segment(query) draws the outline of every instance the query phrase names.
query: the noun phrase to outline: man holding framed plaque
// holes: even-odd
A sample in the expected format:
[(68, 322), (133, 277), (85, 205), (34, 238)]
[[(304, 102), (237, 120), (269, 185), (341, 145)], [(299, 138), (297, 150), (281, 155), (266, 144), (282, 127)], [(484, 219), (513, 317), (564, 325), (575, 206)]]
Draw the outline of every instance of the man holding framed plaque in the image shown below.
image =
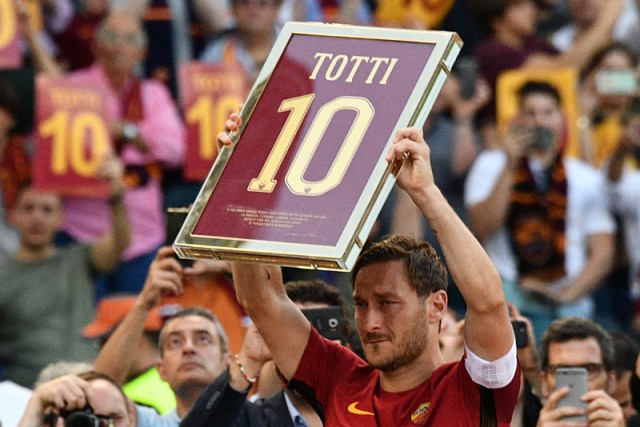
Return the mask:
[[(355, 320), (368, 363), (344, 348), (320, 337), (293, 302), (285, 295), (280, 266), (232, 263), (232, 269), (238, 298), (264, 338), (278, 367), (291, 386), (311, 393), (321, 406), (325, 426), (478, 425), (481, 418), (494, 414), (499, 425), (509, 425), (516, 402), (520, 383), (516, 359), (516, 347), (499, 276), (482, 247), (451, 208), (433, 180), (429, 148), (417, 128), (405, 128), (398, 131), (386, 156), (387, 162), (406, 160), (400, 171), (395, 168), (398, 186), (407, 192), (433, 229), (442, 248), (450, 272), (467, 303), (466, 324), (464, 333), (466, 354), (460, 361), (446, 364), (438, 346), (439, 326), (447, 311), (446, 270), (430, 245), (409, 237), (396, 236), (371, 246), (358, 257), (352, 273), (353, 296), (356, 308)], [(233, 114), (226, 124), (227, 130), (239, 130), (238, 116)], [(219, 143), (230, 145), (232, 141), (227, 134), (219, 134)]]

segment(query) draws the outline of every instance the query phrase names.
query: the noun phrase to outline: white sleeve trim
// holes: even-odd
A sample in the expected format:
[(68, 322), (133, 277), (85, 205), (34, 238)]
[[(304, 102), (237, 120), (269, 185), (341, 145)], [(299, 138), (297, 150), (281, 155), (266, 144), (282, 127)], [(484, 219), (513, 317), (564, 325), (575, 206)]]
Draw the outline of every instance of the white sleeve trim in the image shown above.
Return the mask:
[(516, 346), (514, 341), (511, 348), (507, 354), (492, 362), (487, 361), (474, 354), (465, 344), (466, 355), (465, 360), (465, 367), (471, 378), (476, 383), (490, 389), (502, 388), (511, 383), (516, 372), (517, 365)]

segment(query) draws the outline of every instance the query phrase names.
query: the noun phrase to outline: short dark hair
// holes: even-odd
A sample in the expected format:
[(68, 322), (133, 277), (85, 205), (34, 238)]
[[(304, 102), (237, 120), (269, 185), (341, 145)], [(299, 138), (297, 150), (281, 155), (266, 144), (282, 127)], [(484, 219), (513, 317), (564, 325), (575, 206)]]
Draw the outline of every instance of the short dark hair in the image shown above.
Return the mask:
[(342, 320), (342, 332), (345, 342), (351, 342), (355, 335), (355, 331), (351, 321), (347, 312), (347, 306), (344, 298), (337, 288), (322, 280), (318, 279), (308, 280), (292, 281), (285, 283), (284, 287), (288, 296), (292, 301), (300, 303), (317, 303), (340, 307)]
[(631, 65), (634, 69), (638, 63), (638, 57), (632, 48), (627, 44), (621, 41), (615, 41), (597, 51), (585, 67), (584, 70), (584, 74), (588, 74), (590, 73), (601, 64), (605, 57), (612, 53), (617, 52), (626, 55), (632, 64)]
[(412, 236), (400, 235), (394, 235), (371, 245), (362, 252), (356, 261), (351, 277), (351, 286), (355, 288), (355, 282), (358, 272), (364, 267), (372, 264), (399, 260), (403, 260), (412, 286), (420, 298), (424, 299), (433, 292), (440, 290), (446, 290), (448, 282), (446, 268), (431, 244), (425, 241)]
[(505, 12), (511, 4), (530, 0), (469, 0), (468, 3), (469, 10), (475, 21), (486, 35), (493, 35), (494, 31), (493, 26), (494, 21), (504, 16)]
[(169, 324), (173, 321), (177, 319), (192, 316), (198, 316), (207, 319), (213, 323), (219, 336), (221, 354), (225, 354), (228, 350), (228, 339), (225, 331), (222, 325), (215, 315), (210, 310), (199, 307), (190, 307), (179, 310), (168, 318), (165, 321), (159, 335), (158, 340), (161, 357), (163, 354), (163, 347), (162, 342)]
[(615, 352), (615, 359), (613, 368), (618, 375), (622, 374), (626, 371), (635, 371), (638, 354), (640, 354), (640, 345), (631, 335), (617, 331), (612, 331), (610, 334), (613, 340)]
[(541, 81), (529, 80), (520, 86), (517, 92), (519, 103), (521, 106), (524, 100), (524, 99), (531, 95), (539, 94), (546, 95), (554, 99), (555, 102), (560, 106), (562, 101), (560, 93), (556, 87), (549, 83), (545, 81)]
[(615, 361), (615, 356), (614, 343), (610, 334), (603, 328), (592, 320), (576, 317), (568, 317), (553, 321), (544, 333), (540, 347), (541, 365), (541, 369), (546, 370), (549, 365), (549, 348), (551, 343), (564, 343), (573, 340), (585, 340), (589, 338), (595, 338), (599, 345), (604, 365), (607, 370), (613, 369)]

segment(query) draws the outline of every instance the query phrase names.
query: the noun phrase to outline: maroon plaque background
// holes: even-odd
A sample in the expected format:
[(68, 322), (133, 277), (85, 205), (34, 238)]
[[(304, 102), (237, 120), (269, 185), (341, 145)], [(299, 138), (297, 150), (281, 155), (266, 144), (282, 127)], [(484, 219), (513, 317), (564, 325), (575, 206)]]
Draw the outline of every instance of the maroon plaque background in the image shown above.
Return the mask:
[[(335, 246), (339, 239), (376, 164), (382, 162), (386, 144), (395, 132), (395, 126), (434, 48), (434, 44), (294, 34), (280, 59), (240, 137), (235, 148), (191, 234), (229, 239), (254, 239), (278, 242)], [(285, 183), (285, 176), (301, 142), (320, 106), (339, 96), (355, 96), (367, 98), (375, 109), (375, 114), (362, 141), (340, 185), (320, 196), (303, 196), (292, 193)], [(247, 190), (252, 178), (257, 177), (290, 113), (277, 111), (282, 100), (314, 92), (315, 97), (276, 176), (277, 183), (273, 193), (252, 192)], [(317, 52), (374, 57), (399, 58), (386, 85), (365, 83), (368, 72), (359, 72), (350, 84), (346, 82), (347, 70), (338, 80), (330, 81), (323, 77), (326, 64), (316, 80), (308, 79), (316, 64), (314, 56)], [(345, 110), (336, 114), (313, 156), (304, 178), (308, 180), (318, 180), (324, 177), (352, 124), (355, 113)]]

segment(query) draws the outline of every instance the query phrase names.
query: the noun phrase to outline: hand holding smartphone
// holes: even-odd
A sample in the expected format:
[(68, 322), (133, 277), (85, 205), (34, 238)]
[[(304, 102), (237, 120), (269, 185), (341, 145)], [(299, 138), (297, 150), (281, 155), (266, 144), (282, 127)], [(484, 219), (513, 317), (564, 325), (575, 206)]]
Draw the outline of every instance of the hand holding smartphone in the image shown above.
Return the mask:
[[(557, 407), (577, 407), (586, 410), (586, 403), (580, 399), (588, 390), (588, 373), (586, 369), (581, 367), (558, 367), (555, 374), (556, 382), (556, 390), (567, 386), (570, 392), (558, 402)], [(587, 422), (586, 414), (579, 416), (564, 417), (563, 421), (582, 422)]]

